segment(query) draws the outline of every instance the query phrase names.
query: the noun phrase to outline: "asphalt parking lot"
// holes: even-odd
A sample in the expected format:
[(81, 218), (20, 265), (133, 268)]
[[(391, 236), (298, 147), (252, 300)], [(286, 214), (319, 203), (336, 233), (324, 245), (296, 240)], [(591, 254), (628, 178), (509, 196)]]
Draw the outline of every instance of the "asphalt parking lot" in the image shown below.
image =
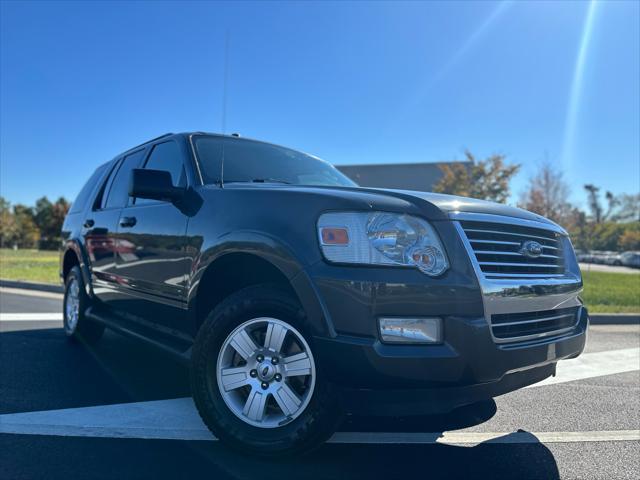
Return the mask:
[(59, 294), (23, 293), (0, 288), (0, 478), (218, 478), (285, 478), (290, 475), (306, 478), (395, 478), (411, 476), (422, 478), (640, 478), (640, 325), (592, 325), (586, 350), (579, 359), (560, 363), (558, 376), (532, 387), (438, 417), (384, 418), (349, 417), (331, 442), (309, 455), (270, 463), (230, 451), (213, 439), (197, 417), (189, 396), (187, 369), (162, 354), (132, 340), (110, 333), (93, 349), (67, 341), (61, 328)]

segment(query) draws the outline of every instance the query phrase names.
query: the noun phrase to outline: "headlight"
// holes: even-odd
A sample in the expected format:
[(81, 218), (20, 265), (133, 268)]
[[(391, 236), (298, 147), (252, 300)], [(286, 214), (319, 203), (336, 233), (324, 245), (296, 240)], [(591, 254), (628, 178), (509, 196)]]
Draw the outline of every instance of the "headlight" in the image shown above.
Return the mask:
[(432, 226), (424, 220), (410, 215), (379, 212), (364, 213), (356, 212), (337, 212), (322, 214), (318, 221), (318, 230), (321, 249), (326, 259), (331, 262), (376, 265), (405, 266), (415, 267), (431, 277), (440, 275), (448, 269), (449, 263), (439, 238)]

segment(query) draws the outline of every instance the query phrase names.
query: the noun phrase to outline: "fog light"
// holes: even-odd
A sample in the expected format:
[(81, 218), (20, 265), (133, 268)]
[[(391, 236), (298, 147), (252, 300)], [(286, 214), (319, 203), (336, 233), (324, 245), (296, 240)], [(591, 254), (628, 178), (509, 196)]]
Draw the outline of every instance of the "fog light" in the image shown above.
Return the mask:
[(392, 343), (410, 343), (433, 344), (442, 342), (442, 318), (432, 317), (426, 318), (380, 318), (379, 323), (380, 335), (383, 342)]

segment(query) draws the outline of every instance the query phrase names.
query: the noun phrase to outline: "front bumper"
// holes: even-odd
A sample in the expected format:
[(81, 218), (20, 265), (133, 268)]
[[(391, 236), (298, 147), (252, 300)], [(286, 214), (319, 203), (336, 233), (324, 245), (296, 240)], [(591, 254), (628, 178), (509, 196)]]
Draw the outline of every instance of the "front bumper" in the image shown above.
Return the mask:
[(584, 349), (589, 321), (587, 310), (582, 308), (579, 323), (571, 334), (532, 343), (506, 347), (494, 344), (483, 319), (473, 321), (451, 318), (445, 319), (448, 329), (447, 344), (432, 346), (385, 345), (376, 340), (342, 336), (333, 339), (317, 338), (315, 344), (328, 377), (340, 387), (346, 409), (361, 414), (384, 415), (411, 415), (444, 413), (461, 406), (498, 396), (538, 382), (554, 374), (557, 361), (578, 356)]
[(386, 390), (454, 388), (499, 382), (506, 376), (516, 372), (523, 372), (554, 364), (561, 359), (571, 358), (580, 354), (584, 348), (589, 320), (587, 311), (583, 308), (580, 313), (580, 319), (572, 333), (555, 338), (546, 338), (535, 342), (504, 345), (499, 345), (493, 342), (488, 324), (483, 318), (471, 319), (452, 317), (445, 318), (445, 343), (438, 345), (386, 345), (376, 339), (340, 335), (335, 338), (316, 338), (314, 343), (329, 378), (335, 383), (347, 389)]

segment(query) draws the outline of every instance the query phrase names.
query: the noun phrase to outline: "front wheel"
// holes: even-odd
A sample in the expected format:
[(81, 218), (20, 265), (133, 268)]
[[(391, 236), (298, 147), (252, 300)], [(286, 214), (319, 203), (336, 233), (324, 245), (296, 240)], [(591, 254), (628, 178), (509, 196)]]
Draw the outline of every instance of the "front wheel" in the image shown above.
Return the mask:
[(304, 315), (298, 303), (291, 295), (278, 288), (264, 285), (244, 289), (232, 295), (212, 311), (199, 331), (194, 347), (192, 363), (192, 387), (195, 403), (205, 423), (217, 437), (241, 451), (263, 456), (278, 456), (306, 451), (326, 440), (334, 431), (340, 418), (340, 410), (313, 352), (310, 336), (305, 331)]

